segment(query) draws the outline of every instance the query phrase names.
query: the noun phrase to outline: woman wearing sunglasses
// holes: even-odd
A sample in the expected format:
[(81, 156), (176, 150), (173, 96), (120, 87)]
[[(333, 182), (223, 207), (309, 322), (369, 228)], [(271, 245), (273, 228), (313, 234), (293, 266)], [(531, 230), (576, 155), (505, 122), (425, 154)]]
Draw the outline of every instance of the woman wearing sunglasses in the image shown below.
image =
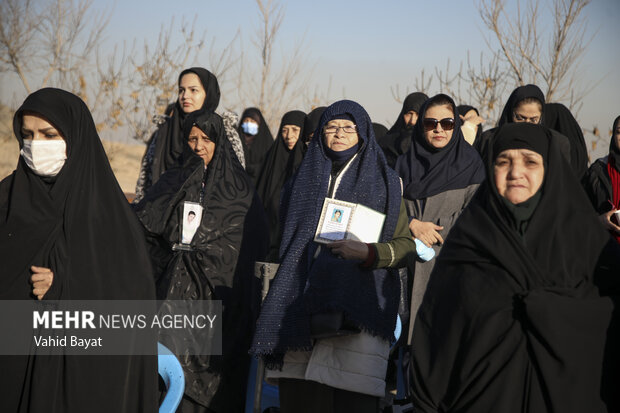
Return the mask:
[[(403, 181), (405, 203), (410, 221), (409, 227), (420, 249), (425, 247), (432, 248), (437, 255), (445, 239), (454, 223), (471, 199), (480, 184), (485, 178), (484, 166), (476, 150), (466, 142), (461, 131), (461, 121), (453, 99), (444, 94), (439, 94), (425, 101), (421, 108), (418, 119), (414, 127), (412, 142), (409, 151), (399, 157), (396, 164), (396, 169)], [(410, 298), (411, 300), (408, 340), (410, 344), (415, 317), (425, 291), (435, 260), (423, 261), (419, 259), (415, 264), (413, 270), (413, 286)]]

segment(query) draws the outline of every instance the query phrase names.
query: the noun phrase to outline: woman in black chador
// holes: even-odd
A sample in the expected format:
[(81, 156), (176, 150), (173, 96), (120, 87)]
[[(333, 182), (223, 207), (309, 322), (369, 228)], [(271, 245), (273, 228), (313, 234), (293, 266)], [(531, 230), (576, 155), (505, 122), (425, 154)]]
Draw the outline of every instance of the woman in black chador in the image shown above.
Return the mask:
[(269, 128), (260, 110), (253, 107), (245, 109), (240, 118), (239, 130), (239, 136), (242, 138), (244, 154), (246, 162), (246, 171), (255, 184), (257, 182), (260, 172), (261, 167), (274, 140)]
[(266, 260), (272, 262), (278, 262), (279, 241), (281, 229), (279, 211), (281, 190), (286, 180), (292, 176), (302, 162), (306, 147), (302, 140), (304, 123), (306, 116), (304, 112), (297, 110), (286, 112), (282, 118), (276, 139), (267, 155), (257, 182), (257, 191), (262, 201), (269, 220), (270, 236), (270, 248)]
[(183, 123), (188, 114), (201, 109), (215, 111), (220, 101), (220, 89), (216, 76), (206, 69), (201, 67), (194, 67), (183, 70), (180, 74), (178, 80), (178, 100), (168, 107), (164, 116), (164, 120), (150, 138), (146, 145), (146, 150), (142, 160), (141, 168), (136, 188), (136, 195), (135, 202), (141, 201), (145, 192), (169, 169), (176, 165), (185, 145), (183, 138)]
[(492, 161), (488, 163), (488, 178), (451, 231), (437, 260), (414, 329), (412, 347), (412, 398), (417, 412), (594, 412), (617, 411), (617, 385), (612, 374), (617, 375), (617, 327), (610, 325), (614, 305), (609, 297), (603, 297), (592, 280), (595, 268), (605, 247), (614, 243), (598, 222), (590, 204), (549, 130), (539, 125), (513, 123), (500, 127), (488, 152)]
[(410, 148), (413, 132), (413, 128), (416, 123), (423, 103), (428, 99), (427, 95), (421, 92), (415, 92), (408, 95), (404, 101), (401, 110), (395, 122), (382, 139), (378, 140), (379, 144), (385, 155), (389, 166), (394, 168), (398, 157), (406, 152)]
[[(0, 300), (152, 300), (156, 297), (151, 267), (142, 229), (118, 185), (96, 131), (92, 117), (86, 105), (79, 97), (60, 89), (46, 88), (29, 95), (14, 115), (13, 128), (21, 150), (16, 170), (0, 183)], [(70, 356), (33, 354), (29, 356), (0, 356), (0, 412), (80, 413), (85, 412), (152, 412), (157, 410), (157, 361), (155, 356)]]
[(543, 125), (550, 128), (552, 140), (558, 140), (560, 150), (571, 166), (572, 171), (580, 180), (587, 168), (587, 158), (583, 157), (582, 151), (579, 147), (577, 140), (569, 138), (563, 134), (565, 130), (554, 130), (557, 125), (553, 113), (548, 123), (546, 117), (546, 111), (548, 107), (545, 103), (545, 97), (541, 89), (537, 85), (529, 84), (515, 88), (509, 97), (503, 109), (496, 127), (484, 131), (480, 137), (474, 142), (474, 146), (480, 153), (485, 161), (489, 155), (486, 151), (500, 127), (508, 123), (530, 123)]
[(199, 111), (188, 115), (183, 133), (186, 143), (178, 167), (168, 170), (148, 192), (135, 209), (146, 230), (156, 274), (158, 298), (178, 300), (221, 300), (223, 307), (223, 356), (182, 358), (186, 381), (185, 394), (180, 411), (201, 412), (229, 412), (242, 411), (249, 363), (248, 351), (258, 305), (258, 280), (253, 277), (254, 262), (263, 258), (268, 244), (268, 231), (262, 206), (250, 179), (241, 166), (225, 136), (222, 118), (211, 112)]
[(595, 209), (599, 215), (599, 219), (620, 245), (620, 213), (615, 213), (620, 211), (620, 116), (617, 116), (613, 123), (608, 155), (593, 162), (583, 179), (583, 185)]

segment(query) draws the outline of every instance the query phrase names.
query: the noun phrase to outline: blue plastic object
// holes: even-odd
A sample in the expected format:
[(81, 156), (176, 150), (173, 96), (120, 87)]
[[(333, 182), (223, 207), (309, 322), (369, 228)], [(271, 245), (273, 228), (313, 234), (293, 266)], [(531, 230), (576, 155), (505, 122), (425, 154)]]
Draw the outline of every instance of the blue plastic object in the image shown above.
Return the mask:
[[(279, 394), (278, 387), (267, 383), (268, 382), (263, 381), (261, 397), (261, 412), (270, 407), (279, 407)], [(246, 395), (246, 406), (245, 413), (253, 413), (253, 409), (254, 395), (256, 386), (257, 366), (258, 362), (256, 358), (253, 357), (251, 362)]]
[(396, 326), (394, 332), (394, 337), (395, 339), (393, 344), (395, 344), (398, 340), (400, 337), (402, 330), (402, 323), (399, 315), (397, 313)]
[(174, 413), (179, 405), (183, 395), (185, 386), (184, 373), (180, 363), (176, 357), (167, 347), (158, 342), (158, 372), (164, 381), (167, 391), (164, 400), (159, 409), (159, 413)]
[(415, 239), (414, 241), (416, 245), (416, 251), (418, 255), (421, 260), (426, 262), (429, 261), (434, 258), (435, 254), (434, 248), (426, 246), (423, 242), (418, 239)]

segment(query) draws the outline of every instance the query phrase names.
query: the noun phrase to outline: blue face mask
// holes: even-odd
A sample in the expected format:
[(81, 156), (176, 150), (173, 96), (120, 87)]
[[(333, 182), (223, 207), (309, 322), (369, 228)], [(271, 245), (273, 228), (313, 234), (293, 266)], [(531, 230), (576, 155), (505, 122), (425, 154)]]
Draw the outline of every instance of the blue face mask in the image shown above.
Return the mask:
[(245, 122), (241, 124), (243, 132), (249, 135), (256, 135), (258, 132), (259, 127), (258, 124), (251, 122)]

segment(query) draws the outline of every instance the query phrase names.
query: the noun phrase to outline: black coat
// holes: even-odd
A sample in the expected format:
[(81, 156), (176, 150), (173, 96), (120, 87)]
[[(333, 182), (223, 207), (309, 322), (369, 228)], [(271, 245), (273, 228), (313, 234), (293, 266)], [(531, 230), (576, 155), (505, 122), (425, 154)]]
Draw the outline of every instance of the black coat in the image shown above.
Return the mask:
[[(132, 211), (115, 178), (95, 128), (95, 124), (85, 103), (76, 96), (59, 89), (46, 88), (33, 93), (24, 102), (14, 116), (14, 131), (21, 147), (23, 143), (21, 136), (22, 116), (26, 111), (40, 114), (59, 130), (67, 144), (67, 160), (55, 178), (43, 178), (34, 174), (21, 157), (13, 174), (0, 182), (0, 261), (2, 265), (0, 280), (0, 300), (32, 300), (30, 280), (30, 265), (50, 268), (54, 274), (53, 283), (44, 300), (155, 300), (155, 290), (148, 253), (141, 226)], [(36, 355), (1, 357), (2, 371), (0, 377), (0, 412), (46, 412), (55, 413), (156, 411), (157, 407), (157, 361), (155, 356), (48, 356)]]
[[(418, 412), (584, 412), (598, 412), (617, 411), (618, 331), (614, 319), (614, 300), (601, 295), (593, 281), (593, 275), (601, 255), (610, 239), (597, 221), (597, 217), (559, 150), (558, 144), (546, 131), (549, 149), (541, 197), (523, 235), (519, 234), (491, 178), (482, 186), (451, 232), (435, 265), (413, 332), (412, 363), (413, 401)], [(488, 173), (493, 176), (490, 162)]]
[[(223, 356), (189, 356), (181, 359), (186, 379), (185, 393), (195, 404), (220, 412), (241, 411), (244, 399), (238, 395), (244, 394), (249, 364), (248, 350), (259, 303), (259, 280), (253, 276), (255, 261), (263, 260), (268, 244), (268, 232), (263, 208), (250, 179), (238, 161), (226, 136), (221, 118), (214, 113), (198, 111), (189, 115), (184, 128), (185, 138), (194, 123), (217, 145), (213, 157), (205, 171), (203, 162), (186, 144), (178, 167), (168, 170), (134, 208), (147, 233), (157, 281), (157, 294), (159, 299), (189, 300), (221, 300), (223, 307)], [(199, 203), (204, 207), (200, 224), (191, 242), (192, 251), (173, 250), (173, 246), (179, 242), (184, 201)], [(174, 350), (176, 343), (169, 343)]]

